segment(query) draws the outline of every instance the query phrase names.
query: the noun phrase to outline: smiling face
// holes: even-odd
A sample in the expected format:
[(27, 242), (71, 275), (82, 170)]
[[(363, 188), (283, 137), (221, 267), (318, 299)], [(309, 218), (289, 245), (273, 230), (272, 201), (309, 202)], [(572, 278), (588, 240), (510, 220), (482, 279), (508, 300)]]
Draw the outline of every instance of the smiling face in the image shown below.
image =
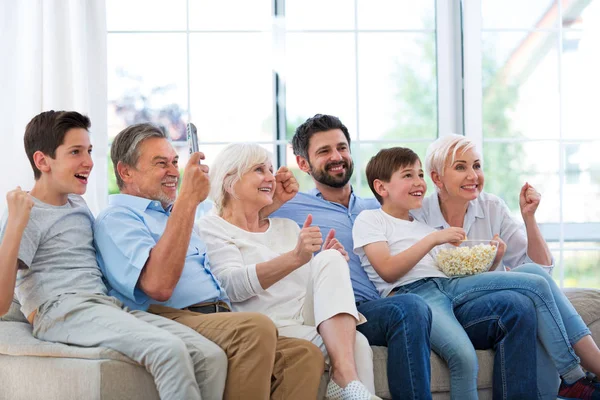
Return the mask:
[(449, 155), (445, 166), (443, 176), (432, 174), (432, 178), (439, 189), (441, 194), (450, 198), (461, 199), (468, 201), (476, 199), (484, 188), (484, 176), (482, 166), (481, 157), (476, 150), (472, 148), (465, 151), (458, 151), (453, 162)]
[(297, 157), (298, 165), (304, 172), (308, 172), (313, 178), (317, 182), (327, 186), (338, 188), (344, 187), (349, 181), (353, 172), (353, 164), (350, 152), (350, 147), (344, 134), (341, 129), (332, 129), (332, 130), (316, 133), (310, 139), (310, 143), (308, 149), (308, 160), (300, 156)]
[(384, 209), (389, 208), (407, 214), (409, 210), (416, 209), (421, 207), (423, 198), (426, 192), (427, 188), (421, 163), (417, 160), (413, 165), (402, 167), (395, 171), (388, 182), (378, 180), (375, 184), (377, 191), (383, 199), (383, 205)]
[(262, 209), (264, 206), (272, 204), (276, 185), (275, 178), (273, 172), (273, 167), (271, 161), (264, 161), (266, 162), (252, 166), (250, 170), (243, 174), (240, 179), (233, 185), (233, 192), (228, 195), (236, 201), (234, 202), (240, 202), (246, 207), (251, 205), (258, 210)]
[(123, 193), (154, 200), (160, 201), (164, 208), (174, 203), (177, 195), (177, 190), (180, 173), (178, 167), (178, 161), (179, 157), (171, 144), (167, 139), (154, 137), (144, 140), (139, 147), (139, 152), (140, 156), (135, 166), (120, 166), (119, 172), (126, 186), (120, 191)]
[(87, 188), (88, 179), (94, 164), (91, 156), (92, 150), (88, 130), (81, 128), (72, 128), (66, 133), (62, 144), (56, 148), (55, 158), (44, 155), (40, 152), (33, 156), (42, 163), (38, 168), (44, 173), (52, 188), (57, 194), (66, 198), (67, 195), (72, 193), (81, 195), (85, 193)]

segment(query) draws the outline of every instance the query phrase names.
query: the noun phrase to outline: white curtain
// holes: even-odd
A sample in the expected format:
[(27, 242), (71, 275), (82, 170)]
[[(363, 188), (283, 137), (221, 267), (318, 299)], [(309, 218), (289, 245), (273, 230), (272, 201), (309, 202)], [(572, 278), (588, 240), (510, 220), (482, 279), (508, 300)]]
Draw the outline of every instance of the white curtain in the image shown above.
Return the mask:
[(93, 150), (94, 167), (85, 197), (91, 209), (95, 214), (106, 205), (107, 193), (107, 110), (106, 13), (104, 0), (0, 0), (0, 172), (0, 213), (6, 208), (6, 192), (19, 185), (25, 190), (30, 190), (34, 183), (33, 174), (23, 147), (24, 128), (29, 120), (40, 112), (48, 110), (74, 110), (89, 116), (92, 122), (90, 131)]

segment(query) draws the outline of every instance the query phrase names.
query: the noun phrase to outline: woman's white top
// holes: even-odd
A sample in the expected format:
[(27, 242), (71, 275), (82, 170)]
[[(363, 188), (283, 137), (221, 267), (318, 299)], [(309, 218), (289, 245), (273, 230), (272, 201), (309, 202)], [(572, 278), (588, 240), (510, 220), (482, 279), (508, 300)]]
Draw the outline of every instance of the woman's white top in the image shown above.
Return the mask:
[(269, 228), (264, 232), (257, 233), (244, 230), (215, 215), (202, 217), (198, 224), (201, 237), (206, 244), (209, 267), (225, 289), (232, 303), (232, 310), (237, 311), (260, 312), (270, 317), (278, 327), (303, 324), (302, 310), (310, 277), (310, 266), (306, 263), (267, 289), (262, 289), (256, 271), (256, 264), (268, 261), (292, 250), (296, 247), (300, 228), (293, 220), (281, 218), (269, 218)]

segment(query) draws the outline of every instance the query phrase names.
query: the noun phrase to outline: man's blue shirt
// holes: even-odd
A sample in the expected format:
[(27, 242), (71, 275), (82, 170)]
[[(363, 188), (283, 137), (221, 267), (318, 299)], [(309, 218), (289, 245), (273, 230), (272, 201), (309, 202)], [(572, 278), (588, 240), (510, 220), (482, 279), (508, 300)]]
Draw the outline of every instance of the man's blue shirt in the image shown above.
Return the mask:
[(356, 196), (352, 191), (348, 208), (341, 204), (325, 200), (316, 188), (307, 193), (299, 193), (270, 216), (293, 219), (301, 228), (308, 214), (313, 214), (313, 225), (319, 226), (324, 239), (331, 229), (335, 229), (337, 239), (345, 248), (350, 258), (349, 265), (356, 302), (375, 299), (380, 297), (373, 284), (362, 267), (359, 259), (353, 251), (352, 228), (356, 218), (361, 211), (369, 209), (375, 209), (381, 206), (375, 198), (364, 199)]
[(118, 298), (130, 308), (145, 310), (152, 304), (160, 304), (179, 309), (203, 302), (222, 300), (229, 302), (226, 294), (206, 264), (205, 245), (200, 239), (197, 232), (193, 231), (186, 254), (184, 269), (171, 297), (168, 301), (162, 303), (152, 299), (137, 287), (138, 280), (151, 251), (164, 233), (171, 210), (171, 206), (165, 211), (160, 202), (130, 195), (118, 194), (109, 197), (109, 206), (99, 214), (94, 227), (94, 243), (96, 247), (98, 263), (107, 282), (110, 295)]

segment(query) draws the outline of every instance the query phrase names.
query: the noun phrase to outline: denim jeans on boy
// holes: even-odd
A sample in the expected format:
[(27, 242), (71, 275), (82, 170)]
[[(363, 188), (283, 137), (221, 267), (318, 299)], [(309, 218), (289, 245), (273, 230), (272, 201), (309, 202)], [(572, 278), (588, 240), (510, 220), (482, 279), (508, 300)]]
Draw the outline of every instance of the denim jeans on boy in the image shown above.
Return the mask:
[[(413, 293), (422, 297), (430, 307), (432, 313), (431, 348), (446, 361), (450, 370), (452, 399), (477, 399), (477, 374), (478, 368), (475, 348), (480, 349), (494, 348), (496, 352), (494, 364), (494, 399), (523, 398), (533, 399), (537, 398), (535, 350), (536, 330), (535, 311), (530, 300), (511, 292), (481, 293), (477, 301), (465, 301), (457, 305), (453, 304), (452, 299), (441, 290), (435, 278), (428, 278), (400, 287), (398, 293)], [(512, 373), (517, 367), (520, 373)]]
[(388, 353), (387, 370), (389, 387), (392, 399), (419, 399), (428, 400), (432, 398), (430, 388), (431, 373), (430, 366), (430, 342), (431, 312), (423, 300), (419, 296), (407, 294), (378, 299), (360, 303), (357, 308), (366, 318), (367, 322), (356, 327), (368, 340), (371, 345), (388, 346)]

